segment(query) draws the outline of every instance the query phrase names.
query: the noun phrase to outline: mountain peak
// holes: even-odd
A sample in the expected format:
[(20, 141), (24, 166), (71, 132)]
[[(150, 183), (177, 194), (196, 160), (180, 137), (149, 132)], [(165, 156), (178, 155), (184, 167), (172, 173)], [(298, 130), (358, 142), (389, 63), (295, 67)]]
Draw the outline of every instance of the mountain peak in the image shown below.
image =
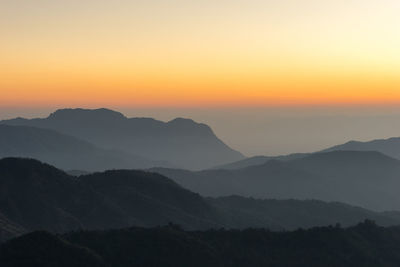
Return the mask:
[(200, 133), (209, 133), (213, 134), (213, 133), (211, 129), (208, 125), (201, 123), (195, 122), (194, 120), (185, 118), (178, 117), (168, 122), (167, 121), (167, 125), (179, 130), (189, 131), (192, 130), (199, 131), (200, 129)]
[(198, 124), (193, 120), (188, 118), (178, 117), (176, 118), (171, 120), (167, 123), (189, 123)]
[(25, 120), (14, 120), (0, 121), (1, 124), (20, 125), (48, 129), (89, 142), (100, 148), (122, 151), (159, 162), (170, 161), (173, 165), (193, 169), (204, 169), (212, 166), (242, 159), (243, 155), (239, 152), (232, 149), (217, 137), (208, 125), (196, 122), (190, 119), (177, 118), (168, 122), (161, 121), (150, 118), (129, 118), (118, 112), (104, 108), (98, 109), (61, 109), (54, 112), (49, 117)]
[(34, 173), (59, 174), (64, 175), (65, 173), (54, 167), (48, 164), (42, 162), (36, 159), (29, 158), (15, 157), (8, 157), (0, 159), (0, 171), (3, 173), (11, 173), (13, 172), (23, 174), (20, 178), (26, 179), (30, 175)]
[(113, 120), (117, 120), (126, 119), (126, 118), (122, 113), (118, 112), (108, 109), (104, 108), (94, 109), (87, 109), (78, 108), (74, 109), (60, 109), (51, 114), (48, 118), (51, 119), (90, 119)]

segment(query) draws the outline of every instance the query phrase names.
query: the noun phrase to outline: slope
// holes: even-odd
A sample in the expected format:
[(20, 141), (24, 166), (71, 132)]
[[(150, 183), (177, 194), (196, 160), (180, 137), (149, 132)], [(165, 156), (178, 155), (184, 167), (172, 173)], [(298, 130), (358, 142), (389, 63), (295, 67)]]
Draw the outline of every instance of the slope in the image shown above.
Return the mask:
[(168, 122), (164, 122), (149, 118), (127, 118), (123, 114), (107, 109), (97, 109), (93, 110), (81, 109), (63, 109), (52, 113), (48, 118), (31, 120), (19, 118), (0, 122), (3, 124), (32, 126), (50, 129), (88, 141), (100, 147), (122, 150), (149, 159), (167, 161), (184, 168), (197, 169), (202, 169), (230, 162), (244, 158), (242, 154), (230, 148), (215, 135), (209, 126), (195, 122), (189, 119), (178, 118)]

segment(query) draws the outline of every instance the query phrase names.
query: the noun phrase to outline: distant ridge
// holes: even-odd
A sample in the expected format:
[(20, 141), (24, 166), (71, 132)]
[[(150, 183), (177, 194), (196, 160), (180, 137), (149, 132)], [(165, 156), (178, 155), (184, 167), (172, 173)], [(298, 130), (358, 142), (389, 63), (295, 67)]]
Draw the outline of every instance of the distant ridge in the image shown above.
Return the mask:
[[(337, 145), (314, 153), (338, 151), (376, 151), (396, 159), (400, 159), (400, 137), (394, 137), (386, 139), (379, 139), (368, 141), (363, 142), (359, 141), (350, 141), (343, 144)], [(294, 153), (294, 154), (285, 155), (277, 156), (255, 156), (243, 159), (229, 163), (216, 166), (209, 169), (224, 169), (228, 170), (239, 169), (251, 166), (259, 165), (264, 163), (270, 160), (275, 159), (285, 161), (304, 157), (313, 153)]]
[(197, 123), (190, 119), (177, 118), (168, 122), (164, 122), (149, 118), (127, 118), (121, 113), (103, 108), (101, 109), (62, 109), (56, 111), (46, 118), (40, 119), (27, 119), (19, 118), (1, 121), (1, 124), (30, 126), (55, 130), (61, 133), (73, 136), (103, 148), (121, 150), (147, 159), (170, 162), (176, 166), (191, 169), (203, 169), (245, 158), (241, 153), (230, 148), (217, 137), (209, 126), (201, 123)]
[(335, 151), (339, 150), (341, 151), (345, 150), (358, 151), (377, 151), (382, 153), (386, 155), (400, 160), (400, 137), (395, 137), (387, 139), (380, 139), (369, 141), (364, 142), (356, 141), (350, 141), (344, 144), (339, 145), (323, 150), (323, 152)]
[(85, 121), (88, 120), (94, 120), (101, 119), (101, 121), (105, 121), (122, 120), (127, 118), (121, 113), (108, 109), (102, 108), (93, 110), (78, 108), (75, 109), (61, 109), (57, 110), (49, 115), (48, 119), (53, 120), (68, 120), (73, 117), (76, 119)]
[(240, 169), (248, 167), (253, 166), (264, 164), (268, 161), (271, 160), (277, 160), (286, 161), (300, 158), (305, 157), (309, 155), (309, 153), (295, 153), (293, 154), (277, 156), (255, 156), (244, 159), (230, 163), (213, 167), (213, 168), (210, 169), (220, 169), (231, 170)]
[(20, 126), (0, 125), (0, 158), (7, 157), (23, 157), (34, 158), (46, 162), (64, 170), (81, 169), (88, 171), (99, 171), (108, 169), (123, 168), (128, 168), (130, 169), (137, 168), (141, 169), (158, 166), (173, 166), (165, 162), (159, 162), (150, 160), (124, 152), (113, 150), (102, 149), (90, 143), (68, 135), (62, 134), (52, 130), (25, 126)]
[(214, 197), (236, 195), (249, 197), (285, 199), (289, 198), (300, 199), (318, 199), (326, 201), (338, 201), (375, 210), (400, 210), (400, 196), (397, 191), (400, 186), (400, 161), (378, 152), (372, 151), (333, 151), (317, 153), (295, 159), (283, 161), (275, 160), (270, 160), (265, 163), (239, 169), (227, 170), (218, 169), (193, 172), (182, 170), (159, 168), (151, 169), (172, 179), (183, 186), (202, 195)]

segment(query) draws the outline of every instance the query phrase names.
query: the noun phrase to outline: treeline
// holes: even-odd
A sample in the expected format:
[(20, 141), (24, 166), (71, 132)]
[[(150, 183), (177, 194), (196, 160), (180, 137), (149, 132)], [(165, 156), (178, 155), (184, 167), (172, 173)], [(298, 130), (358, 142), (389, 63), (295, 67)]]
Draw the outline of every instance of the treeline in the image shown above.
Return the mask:
[(120, 230), (96, 231), (79, 231), (57, 236), (46, 232), (35, 232), (9, 241), (2, 245), (0, 251), (0, 266), (4, 267), (19, 266), (42, 266), (111, 266), (115, 267), (140, 266), (189, 266), (193, 267), (216, 266), (262, 266), (285, 267), (289, 266), (298, 267), (385, 267), (400, 266), (400, 227), (383, 228), (378, 226), (371, 221), (367, 221), (350, 228), (343, 228), (339, 225), (327, 227), (321, 227), (304, 230), (300, 229), (292, 232), (273, 232), (263, 229), (230, 230), (184, 231), (179, 226), (171, 225), (165, 227), (147, 228), (132, 228)]

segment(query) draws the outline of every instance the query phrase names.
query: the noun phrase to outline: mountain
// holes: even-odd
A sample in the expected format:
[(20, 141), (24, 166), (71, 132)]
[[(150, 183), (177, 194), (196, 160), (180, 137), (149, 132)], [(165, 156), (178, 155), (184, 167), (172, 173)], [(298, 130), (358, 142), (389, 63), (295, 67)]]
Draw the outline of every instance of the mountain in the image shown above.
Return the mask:
[[(291, 166), (288, 163), (272, 160), (262, 165), (236, 170), (209, 170), (194, 172), (189, 171), (164, 168), (153, 168), (152, 171), (160, 173), (172, 179), (184, 187), (205, 196), (215, 197), (235, 195), (259, 198), (271, 198), (284, 199), (288, 198), (303, 199), (313, 198), (317, 199), (322, 198), (328, 193), (326, 188), (319, 188), (320, 177)], [(312, 195), (308, 192), (311, 190), (317, 194)]]
[(76, 170), (69, 170), (65, 172), (68, 172), (66, 173), (72, 176), (77, 176), (77, 177), (79, 176), (91, 174), (92, 173), (88, 171)]
[(210, 169), (218, 169), (233, 170), (240, 169), (252, 166), (260, 165), (265, 163), (270, 160), (275, 160), (286, 161), (295, 159), (302, 158), (309, 155), (309, 153), (295, 153), (293, 154), (277, 156), (256, 156), (247, 158), (237, 161), (213, 167), (213, 168)]
[(203, 169), (245, 158), (242, 154), (230, 148), (219, 139), (207, 125), (194, 122), (194, 120), (178, 118), (168, 122), (164, 122), (149, 118), (127, 118), (123, 114), (107, 109), (97, 109), (93, 110), (81, 109), (62, 109), (52, 113), (49, 117), (41, 119), (25, 119), (19, 118), (2, 121), (1, 124), (31, 126), (55, 130), (61, 133), (73, 136), (82, 139), (102, 148), (122, 150), (145, 158), (170, 162), (179, 167), (191, 169)]
[(178, 223), (186, 228), (197, 229), (222, 226), (218, 221), (219, 218), (217, 213), (202, 197), (183, 188), (171, 180), (159, 174), (147, 172), (126, 170), (114, 170), (82, 176), (78, 179), (103, 196), (109, 201), (113, 203), (121, 210), (127, 219), (130, 225), (139, 225), (148, 226), (163, 225), (171, 222)]
[(233, 195), (248, 196), (259, 198), (270, 198), (285, 199), (289, 198), (302, 199), (318, 199), (326, 201), (338, 201), (375, 210), (400, 210), (400, 196), (397, 189), (400, 185), (400, 161), (377, 152), (343, 151), (333, 151), (335, 152), (317, 153), (301, 158), (285, 161), (270, 160), (264, 164), (236, 170), (210, 170), (195, 172), (180, 170), (160, 168), (151, 169), (165, 175), (188, 189), (206, 196), (216, 197)]
[(345, 150), (350, 151), (377, 151), (388, 156), (395, 158), (400, 160), (400, 137), (394, 137), (394, 138), (374, 140), (365, 142), (356, 141), (352, 141), (326, 149), (322, 152), (337, 151), (341, 151)]
[(0, 158), (7, 157), (25, 157), (34, 158), (48, 163), (66, 170), (75, 169), (82, 169), (90, 171), (99, 171), (108, 169), (127, 168), (146, 168), (158, 166), (172, 166), (165, 162), (160, 162), (148, 160), (138, 156), (115, 150), (108, 150), (99, 148), (89, 142), (83, 141), (74, 137), (62, 134), (52, 130), (23, 126), (18, 126), (0, 125)]
[(278, 229), (293, 230), (300, 228), (306, 229), (318, 226), (324, 226), (333, 225), (338, 223), (345, 227), (352, 226), (367, 219), (372, 220), (382, 226), (388, 226), (399, 225), (400, 219), (400, 212), (375, 212), (365, 209), (338, 202), (326, 202), (318, 200), (302, 200), (288, 199), (284, 200), (270, 199), (260, 199), (248, 198), (237, 196), (227, 196), (229, 197), (207, 198), (208, 202), (219, 210), (229, 221), (235, 228), (244, 229), (249, 227), (256, 228), (263, 228), (267, 227), (272, 230)]
[(58, 266), (107, 266), (120, 267), (153, 266), (234, 267), (250, 266), (299, 267), (307, 266), (352, 267), (356, 266), (369, 267), (391, 267), (400, 265), (400, 227), (382, 228), (370, 221), (366, 221), (353, 227), (347, 228), (329, 226), (289, 232), (271, 232), (264, 229), (231, 230), (185, 231), (174, 225), (149, 229), (141, 228), (134, 228), (104, 231), (82, 231), (56, 236), (43, 232), (32, 233), (7, 242), (0, 247), (0, 265), (4, 267), (18, 266), (23, 267), (39, 266), (43, 267)]
[(1, 213), (0, 214), (0, 243), (4, 241), (13, 237), (21, 235), (27, 232), (24, 228), (8, 219), (6, 216)]
[(234, 196), (223, 198), (205, 198), (182, 187), (166, 177), (156, 173), (133, 170), (114, 170), (78, 176), (71, 176), (62, 171), (51, 166), (32, 159), (7, 158), (0, 160), (0, 241), (36, 230), (45, 230), (56, 233), (82, 229), (105, 229), (135, 226), (152, 227), (171, 223), (178, 224), (187, 229), (232, 228), (262, 227), (274, 230), (294, 229), (301, 227), (321, 226), (340, 223), (346, 227), (367, 219), (375, 220), (380, 225), (387, 226), (400, 224), (400, 214), (396, 212), (375, 212), (339, 203), (330, 203), (319, 201), (281, 200), (259, 200)]
[(55, 232), (61, 232), (74, 229), (78, 229), (86, 226), (92, 228), (102, 228), (102, 226), (109, 225), (115, 226), (122, 225), (123, 218), (119, 212), (115, 210), (114, 206), (103, 197), (77, 179), (49, 165), (41, 163), (35, 160), (10, 158), (0, 160), (0, 212), (14, 222), (20, 225), (28, 231), (44, 229)]
[(157, 174), (139, 171), (117, 170), (77, 177), (71, 176), (49, 165), (28, 159), (7, 158), (0, 160), (0, 213), (9, 220), (29, 231), (36, 230), (48, 230), (54, 232), (63, 232), (76, 229), (98, 229), (127, 227), (132, 225), (145, 226), (152, 226), (174, 222), (188, 228), (199, 229), (219, 225), (214, 208), (198, 195), (182, 188), (167, 178)]
[(80, 267), (105, 267), (107, 266), (101, 257), (88, 248), (73, 244), (61, 238), (44, 231), (30, 233), (8, 242), (0, 247), (0, 266), (5, 267), (27, 266), (32, 267), (69, 267), (73, 266)]
[[(337, 145), (321, 151), (316, 153), (338, 151), (376, 151), (386, 155), (393, 158), (400, 160), (400, 137), (394, 137), (387, 139), (379, 139), (365, 142), (355, 141), (350, 141), (344, 144)], [(252, 166), (263, 164), (269, 160), (274, 159), (284, 161), (300, 158), (304, 157), (312, 153), (296, 153), (294, 154), (285, 155), (279, 156), (256, 156), (225, 164), (214, 167), (211, 169), (239, 169)]]

